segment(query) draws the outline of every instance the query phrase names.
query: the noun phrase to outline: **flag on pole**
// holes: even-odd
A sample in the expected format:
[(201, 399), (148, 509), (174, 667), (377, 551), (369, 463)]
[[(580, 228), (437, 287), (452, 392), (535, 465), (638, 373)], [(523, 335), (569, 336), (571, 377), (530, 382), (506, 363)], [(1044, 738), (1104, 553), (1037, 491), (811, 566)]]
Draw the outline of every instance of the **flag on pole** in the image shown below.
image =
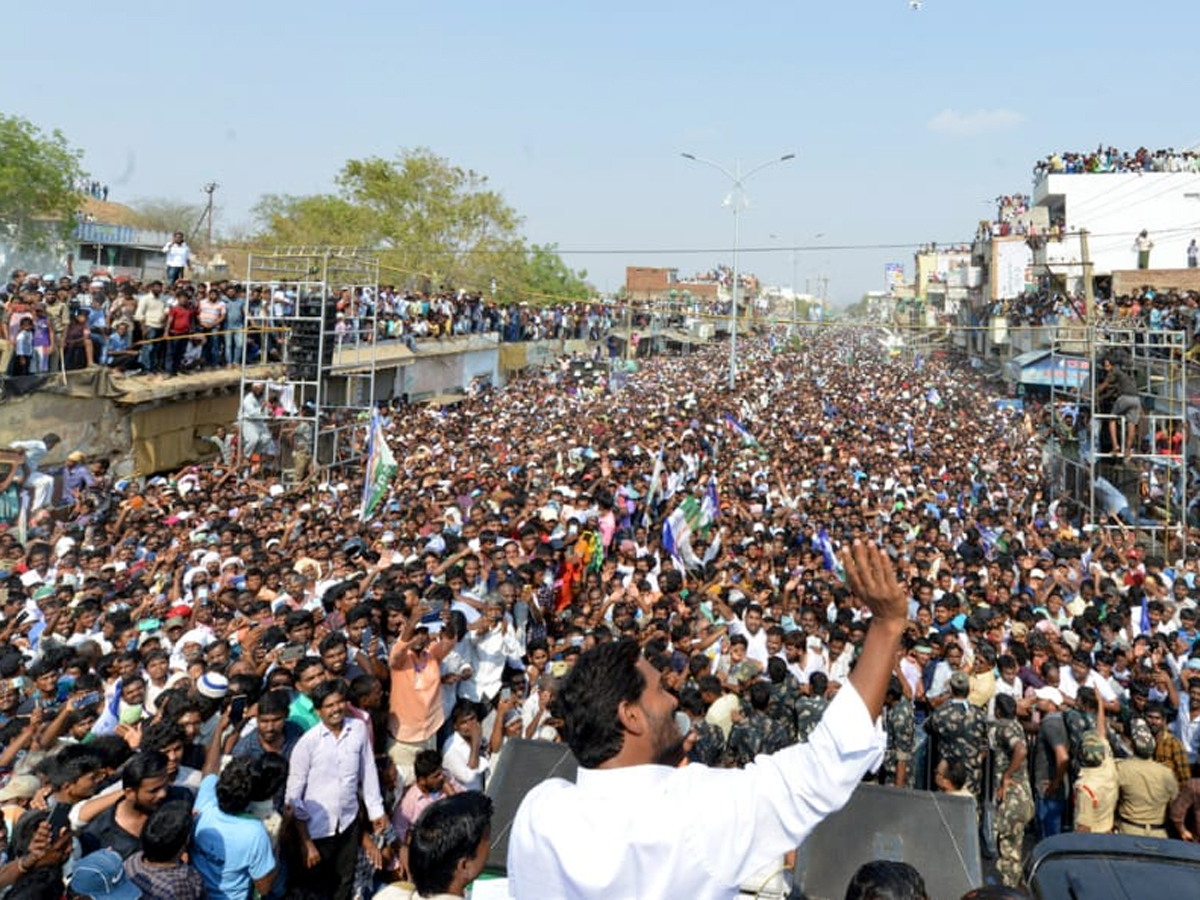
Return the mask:
[(720, 505), (718, 496), (715, 476), (711, 476), (701, 506), (703, 525), (700, 527), (705, 527), (718, 517), (720, 513)]
[(736, 419), (730, 413), (725, 413), (725, 421), (728, 428), (738, 434), (746, 445), (757, 445), (757, 441), (751, 433)]
[(398, 469), (397, 463), (384, 434), (382, 418), (377, 411), (373, 414), (368, 446), (368, 452), (364, 486), (360, 511), (360, 520), (365, 521), (371, 516), (387, 492), (388, 488)]
[(659, 491), (663, 466), (663, 452), (661, 448), (656, 455), (650, 481), (650, 485), (644, 500), (644, 509), (642, 523), (644, 528), (649, 526), (650, 516), (656, 496)]
[(715, 499), (715, 484), (710, 482), (708, 491), (702, 501), (691, 495), (685, 497), (666, 520), (663, 531), (663, 547), (672, 558), (679, 561), (688, 569), (702, 567), (703, 561), (695, 555), (691, 545), (692, 535), (707, 528), (716, 513), (711, 505)]

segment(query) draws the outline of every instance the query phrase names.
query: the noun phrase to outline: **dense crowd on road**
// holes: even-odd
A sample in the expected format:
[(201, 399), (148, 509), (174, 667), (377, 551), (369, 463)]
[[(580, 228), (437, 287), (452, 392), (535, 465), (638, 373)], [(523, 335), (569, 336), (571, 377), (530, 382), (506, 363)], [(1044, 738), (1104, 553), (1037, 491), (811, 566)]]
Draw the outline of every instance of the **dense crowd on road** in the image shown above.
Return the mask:
[(497, 756), (510, 739), (560, 740), (559, 684), (583, 650), (621, 638), (636, 641), (674, 699), (689, 765), (738, 766), (808, 737), (855, 664), (869, 617), (839, 576), (838, 547), (875, 541), (892, 560), (909, 596), (909, 619), (882, 722), (889, 738), (880, 783), (995, 799), (1000, 877), (1016, 885), (1026, 827), (1044, 836), (1069, 828), (1195, 839), (1200, 709), (1197, 548), (1180, 534), (1152, 553), (1147, 535), (1106, 514), (1093, 521), (1069, 498), (1050, 499), (1041, 461), (1048, 414), (1032, 405), (1023, 414), (993, 405), (994, 388), (946, 359), (892, 359), (872, 332), (841, 329), (807, 336), (786, 353), (764, 340), (744, 340), (736, 391), (723, 390), (725, 352), (648, 360), (618, 394), (570, 379), (568, 365), (485, 392), (450, 409), (383, 408), (380, 415), (398, 470), (373, 515), (361, 518), (362, 471), (335, 468), (293, 485), (229, 453), (171, 474), (117, 479), (109, 467), (74, 450), (65, 467), (69, 504), (54, 509), (44, 479), (65, 448), (53, 433), (21, 442), (11, 490), (24, 493), (25, 517), (0, 533), (0, 804), (9, 839), (0, 884), (11, 900), (55, 895), (65, 880), (125, 879), (148, 897), (364, 897), (411, 874), (414, 824), (447, 797), (485, 789)]

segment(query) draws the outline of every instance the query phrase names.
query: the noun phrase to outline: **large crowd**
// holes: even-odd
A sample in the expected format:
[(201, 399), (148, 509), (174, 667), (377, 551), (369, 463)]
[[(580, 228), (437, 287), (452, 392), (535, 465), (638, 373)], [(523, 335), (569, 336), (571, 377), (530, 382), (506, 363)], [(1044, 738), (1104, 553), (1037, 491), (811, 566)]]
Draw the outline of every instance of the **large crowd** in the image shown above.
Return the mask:
[(1097, 173), (1200, 172), (1200, 152), (1190, 149), (1177, 151), (1173, 148), (1153, 150), (1141, 147), (1132, 152), (1100, 145), (1093, 151), (1075, 151), (1053, 152), (1034, 166), (1035, 179), (1039, 180), (1049, 174), (1086, 174)]
[(9, 477), (26, 495), (23, 523), (0, 532), (0, 824), (7, 835), (0, 884), (8, 900), (61, 895), (63, 884), (131, 884), (147, 898), (368, 897), (413, 875), (414, 827), (451, 797), (485, 789), (496, 757), (512, 738), (560, 741), (562, 679), (588, 648), (621, 639), (635, 640), (673, 698), (688, 764), (735, 768), (809, 736), (853, 668), (869, 619), (842, 579), (836, 550), (860, 540), (879, 544), (893, 562), (909, 598), (909, 618), (883, 715), (889, 745), (875, 780), (901, 788), (966, 793), (997, 805), (998, 872), (1005, 884), (1017, 885), (1026, 828), (1043, 837), (1070, 829), (1192, 839), (1200, 832), (1200, 670), (1197, 550), (1182, 533), (1155, 554), (1135, 528), (1061, 498), (1051, 503), (1041, 461), (1049, 417), (1033, 404), (1022, 414), (992, 404), (993, 386), (943, 358), (913, 364), (884, 353), (875, 334), (842, 329), (807, 336), (785, 352), (763, 339), (743, 341), (736, 391), (722, 390), (727, 356), (718, 349), (645, 363), (618, 395), (562, 376), (562, 367), (487, 390), (451, 409), (380, 410), (397, 471), (378, 507), (362, 518), (363, 472), (333, 468), (292, 487), (231, 454), (156, 477), (114, 480), (104, 463), (73, 452), (66, 463), (70, 505), (51, 510), (42, 477), (64, 448), (53, 433), (14, 445), (24, 461)]
[[(1187, 332), (1189, 347), (1193, 342), (1193, 336), (1200, 332), (1200, 295), (1192, 291), (1170, 289), (1161, 290), (1146, 286), (1126, 294), (1097, 296), (1095, 303), (1095, 315), (1116, 327), (1146, 332), (1174, 330)], [(1087, 312), (1083, 295), (1044, 290), (1027, 292), (1015, 298), (994, 301), (990, 311), (991, 315), (1005, 317), (1010, 325), (1038, 326), (1067, 324), (1083, 321)]]
[(279, 360), (287, 352), (283, 342), (302, 320), (316, 315), (336, 345), (402, 340), (415, 353), (424, 343), (454, 336), (489, 333), (502, 342), (570, 339), (600, 341), (627, 313), (623, 306), (605, 303), (562, 303), (539, 306), (516, 302), (499, 302), (482, 294), (459, 291), (416, 292), (387, 285), (343, 289), (329, 296), (313, 294), (294, 282), (247, 286), (231, 280), (196, 282), (183, 278), (185, 253), (171, 270), (175, 278), (142, 282), (122, 277), (37, 275), (16, 269), (0, 291), (0, 374), (14, 377), (103, 366), (123, 375), (179, 375), (206, 369)]

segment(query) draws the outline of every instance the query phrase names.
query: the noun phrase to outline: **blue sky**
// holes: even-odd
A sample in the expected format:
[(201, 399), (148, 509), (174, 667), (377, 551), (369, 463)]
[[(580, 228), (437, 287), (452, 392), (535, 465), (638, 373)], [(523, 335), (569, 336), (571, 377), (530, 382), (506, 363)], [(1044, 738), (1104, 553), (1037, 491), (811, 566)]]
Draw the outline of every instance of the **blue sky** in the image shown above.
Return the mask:
[[(1188, 124), (1200, 3), (1094, 1), (1086, 7), (1011, 0), (929, 0), (915, 13), (906, 0), (644, 3), (439, 2), (214, 0), (202, 5), (124, 0), (104, 6), (71, 0), (13, 4), (6, 12), (7, 58), (0, 80), (0, 109), (64, 131), (85, 152), (88, 169), (112, 185), (112, 200), (170, 196), (200, 202), (202, 183), (216, 179), (224, 226), (249, 222), (248, 210), (263, 192), (306, 193), (328, 190), (343, 161), (421, 145), (484, 174), (522, 215), (528, 237), (570, 251), (709, 249), (715, 252), (566, 254), (602, 289), (617, 289), (627, 264), (678, 266), (684, 274), (729, 261), (733, 225), (719, 174), (680, 158), (685, 149), (733, 168), (795, 151), (797, 159), (761, 173), (747, 185), (751, 203), (742, 220), (743, 247), (812, 246), (795, 260), (799, 283), (825, 273), (832, 302), (842, 304), (882, 286), (884, 262), (910, 260), (916, 242), (967, 240), (997, 194), (1029, 190), (1031, 165), (1052, 148), (1187, 146), (1200, 139), (1200, 125)], [(780, 251), (743, 254), (743, 264), (771, 283), (791, 283), (794, 255)], [(832, 245), (905, 244), (905, 249), (842, 251)]]

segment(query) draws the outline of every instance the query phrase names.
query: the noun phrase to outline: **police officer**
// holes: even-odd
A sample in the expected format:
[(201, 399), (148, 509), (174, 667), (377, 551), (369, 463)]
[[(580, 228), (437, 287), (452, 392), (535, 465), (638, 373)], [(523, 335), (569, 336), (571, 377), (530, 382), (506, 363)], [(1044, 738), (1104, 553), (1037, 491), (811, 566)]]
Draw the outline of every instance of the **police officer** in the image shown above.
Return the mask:
[(982, 767), (988, 739), (986, 718), (983, 712), (969, 703), (968, 697), (970, 689), (969, 677), (965, 672), (957, 671), (950, 676), (950, 699), (936, 710), (924, 723), (925, 731), (938, 739), (938, 759), (962, 761), (967, 773), (967, 787), (974, 795), (979, 796), (982, 779)]
[(995, 696), (995, 719), (989, 726), (989, 738), (993, 754), (993, 771), (999, 778), (994, 791), (997, 808), (996, 833), (999, 854), (996, 865), (1002, 881), (1006, 886), (1015, 887), (1021, 884), (1021, 853), (1025, 829), (1034, 816), (1034, 805), (1026, 762), (1027, 747), (1022, 726), (1016, 719), (1017, 707), (1015, 699), (1008, 695), (1000, 694)]
[(916, 737), (915, 715), (912, 702), (904, 696), (899, 679), (894, 674), (891, 679), (885, 701), (885, 727), (887, 738), (887, 746), (880, 772), (880, 783), (903, 787), (912, 787), (913, 779), (912, 761), (915, 749)]
[(736, 767), (742, 767), (753, 761), (758, 754), (769, 754), (784, 748), (792, 743), (788, 730), (782, 722), (772, 719), (767, 713), (771, 695), (770, 684), (757, 680), (749, 688), (750, 710), (736, 719), (730, 731), (725, 754), (727, 764)]
[(1117, 762), (1119, 793), (1117, 812), (1119, 833), (1164, 838), (1168, 836), (1164, 826), (1168, 807), (1176, 795), (1178, 788), (1175, 777), (1171, 769), (1153, 759), (1156, 743), (1154, 736), (1143, 719), (1135, 719), (1131, 726), (1131, 739), (1135, 757)]

